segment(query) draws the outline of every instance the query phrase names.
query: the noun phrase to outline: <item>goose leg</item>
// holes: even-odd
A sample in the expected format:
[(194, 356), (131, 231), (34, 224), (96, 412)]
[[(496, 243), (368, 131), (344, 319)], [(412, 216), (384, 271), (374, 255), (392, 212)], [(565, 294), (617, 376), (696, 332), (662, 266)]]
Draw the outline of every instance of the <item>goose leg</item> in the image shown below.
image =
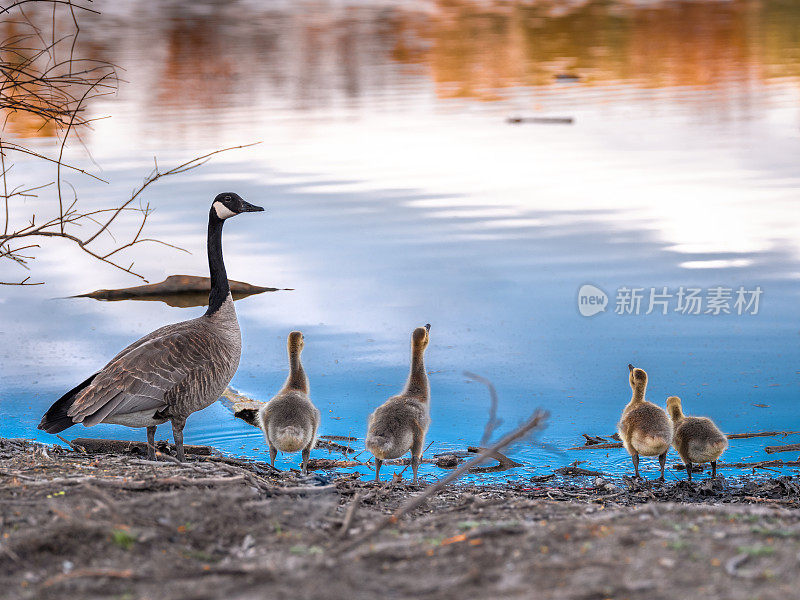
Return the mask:
[(412, 470), (413, 474), (413, 483), (415, 486), (418, 482), (418, 469), (421, 461), (421, 457), (412, 454), (411, 461)]
[(418, 482), (418, 469), (421, 461), (421, 457), (423, 450), (424, 436), (417, 435), (415, 431), (411, 449), (411, 463), (413, 475), (413, 483), (415, 486)]
[(711, 478), (714, 479), (716, 479), (716, 469), (717, 465), (716, 460), (715, 461), (711, 461), (712, 470), (712, 474)]
[(665, 466), (668, 450), (659, 456), (660, 472), (660, 476), (659, 480), (664, 483), (665, 477)]
[(187, 419), (177, 419), (173, 418), (172, 421), (173, 436), (176, 450), (177, 460), (184, 463), (185, 458), (183, 440), (183, 429)]
[(692, 474), (693, 466), (691, 461), (690, 461), (686, 463), (686, 468), (688, 476), (688, 481), (692, 483)]
[(302, 474), (308, 474), (308, 462), (310, 455), (311, 445), (302, 450)]
[(270, 462), (270, 466), (274, 467), (275, 457), (276, 459), (277, 453), (277, 449), (270, 441), (269, 446)]
[(155, 461), (156, 460), (155, 449), (155, 435), (157, 426), (147, 426), (147, 459)]
[(635, 478), (640, 478), (639, 470), (638, 465), (639, 467), (639, 457), (638, 453), (634, 452), (631, 456), (632, 456), (632, 459), (635, 471)]
[(379, 476), (379, 472), (382, 464), (382, 460), (377, 458), (375, 458), (375, 477), (374, 482), (379, 482), (380, 481)]

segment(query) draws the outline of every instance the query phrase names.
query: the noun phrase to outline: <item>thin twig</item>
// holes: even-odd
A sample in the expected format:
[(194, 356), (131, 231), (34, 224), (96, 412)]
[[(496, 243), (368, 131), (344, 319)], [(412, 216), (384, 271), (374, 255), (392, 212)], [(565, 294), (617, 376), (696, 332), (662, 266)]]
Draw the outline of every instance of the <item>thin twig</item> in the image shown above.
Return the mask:
[(537, 409), (529, 420), (519, 427), (502, 438), (496, 443), (473, 459), (464, 463), (445, 477), (427, 486), (421, 494), (411, 498), (404, 503), (391, 515), (383, 520), (374, 528), (336, 550), (339, 555), (351, 551), (387, 527), (396, 524), (403, 515), (417, 508), (448, 485), (462, 476), (472, 468), (488, 460), (493, 452), (498, 452), (536, 430), (542, 428), (548, 416), (547, 412)]
[(484, 446), (488, 445), (495, 430), (499, 428), (503, 423), (502, 419), (497, 419), (498, 397), (496, 389), (490, 380), (477, 374), (471, 372), (465, 371), (463, 376), (476, 381), (486, 386), (489, 392), (491, 401), (490, 408), (489, 418), (486, 424), (483, 435), (481, 439), (480, 446)]
[(55, 434), (57, 438), (68, 445), (72, 450), (86, 454), (86, 450), (82, 447), (77, 445), (58, 434)]
[(351, 503), (350, 503), (346, 512), (345, 517), (338, 535), (341, 540), (346, 537), (348, 531), (352, 524), (353, 520), (361, 500), (361, 493), (356, 493), (353, 497)]

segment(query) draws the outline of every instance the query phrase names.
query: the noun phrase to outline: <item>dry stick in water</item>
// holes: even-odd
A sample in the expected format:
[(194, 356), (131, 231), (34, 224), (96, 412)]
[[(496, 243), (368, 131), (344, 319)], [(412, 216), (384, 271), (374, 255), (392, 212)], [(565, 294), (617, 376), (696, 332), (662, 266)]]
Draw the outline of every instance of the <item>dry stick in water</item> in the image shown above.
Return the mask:
[(741, 439), (759, 437), (788, 436), (786, 435), (796, 434), (800, 433), (800, 432), (796, 431), (766, 431), (762, 432), (745, 433), (733, 434), (726, 434), (727, 439)]
[(486, 424), (484, 432), (479, 446), (485, 447), (489, 442), (494, 431), (502, 425), (503, 421), (497, 418), (498, 396), (495, 388), (491, 381), (481, 376), (466, 370), (463, 375), (468, 378), (483, 384), (486, 386), (489, 392), (491, 401), (489, 419)]
[(613, 442), (611, 443), (603, 443), (591, 445), (587, 445), (569, 448), (568, 447), (568, 451), (579, 450), (596, 450), (607, 449), (622, 448), (623, 446), (621, 442)]
[(462, 476), (471, 468), (489, 460), (492, 454), (501, 450), (535, 430), (540, 429), (549, 415), (545, 410), (537, 409), (528, 421), (499, 440), (496, 444), (486, 449), (473, 459), (464, 463), (445, 477), (427, 486), (422, 493), (409, 499), (392, 514), (381, 522), (374, 528), (363, 534), (337, 550), (338, 555), (349, 552), (390, 525), (396, 524), (403, 515), (417, 508), (448, 485)]
[[(725, 435), (729, 440), (734, 439), (742, 439), (762, 437), (785, 436), (800, 433), (796, 431), (765, 431), (763, 432), (758, 432), (731, 434)], [(622, 442), (615, 443), (606, 443), (573, 447), (568, 449), (569, 451), (576, 450), (596, 450), (622, 448)], [(797, 445), (797, 448), (786, 446), (787, 451), (800, 449), (800, 445)], [(779, 446), (769, 446), (766, 448), (782, 448)], [(773, 452), (778, 452), (784, 450), (773, 450)], [(771, 451), (767, 450), (768, 454)]]
[(795, 451), (800, 450), (800, 444), (788, 444), (790, 445), (772, 446), (766, 446), (764, 449), (767, 454), (777, 453), (780, 452)]

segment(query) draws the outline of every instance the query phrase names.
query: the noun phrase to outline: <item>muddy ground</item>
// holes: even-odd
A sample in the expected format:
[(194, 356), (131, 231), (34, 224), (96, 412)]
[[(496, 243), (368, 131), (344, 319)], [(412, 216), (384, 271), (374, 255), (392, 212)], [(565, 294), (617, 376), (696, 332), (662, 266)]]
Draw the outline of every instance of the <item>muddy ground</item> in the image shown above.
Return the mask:
[[(798, 478), (762, 479), (736, 482), (626, 483), (623, 487), (582, 477), (582, 487), (557, 478), (503, 485), (450, 487), (390, 527), (346, 552), (341, 551), (421, 489), (402, 483), (371, 484), (343, 474), (303, 476), (294, 472), (276, 473), (263, 463), (194, 456), (189, 464), (153, 463), (123, 454), (87, 454), (11, 440), (0, 440), (0, 598), (240, 599), (259, 598), (506, 598), (645, 599), (698, 597), (736, 599), (797, 597), (800, 586), (800, 508)], [(356, 495), (361, 499), (346, 534), (341, 528)]]

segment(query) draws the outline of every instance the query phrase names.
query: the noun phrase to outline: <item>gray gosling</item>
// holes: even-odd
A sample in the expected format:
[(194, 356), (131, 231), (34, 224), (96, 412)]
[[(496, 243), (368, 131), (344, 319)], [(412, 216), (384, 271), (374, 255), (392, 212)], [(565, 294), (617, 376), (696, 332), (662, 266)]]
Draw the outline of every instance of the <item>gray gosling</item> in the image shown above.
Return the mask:
[(667, 399), (667, 411), (673, 423), (674, 431), (673, 446), (680, 456), (685, 465), (688, 476), (688, 481), (692, 481), (692, 464), (710, 462), (712, 469), (711, 479), (716, 478), (716, 461), (728, 446), (727, 438), (717, 427), (710, 418), (702, 417), (685, 416), (683, 412), (680, 397), (672, 396)]
[(309, 382), (302, 365), (300, 356), (304, 346), (303, 334), (297, 330), (288, 335), (287, 345), (290, 368), (290, 372), (281, 390), (255, 413), (252, 409), (239, 411), (234, 415), (262, 429), (269, 447), (271, 465), (273, 466), (278, 452), (293, 452), (302, 451), (302, 473), (307, 474), (310, 451), (315, 446), (321, 417), (320, 411), (313, 405), (309, 397)]
[(643, 369), (635, 368), (629, 364), (629, 382), (632, 389), (632, 398), (623, 411), (621, 419), (618, 425), (618, 431), (624, 447), (631, 455), (635, 471), (635, 476), (639, 479), (639, 456), (658, 456), (661, 472), (659, 480), (664, 482), (664, 472), (667, 453), (671, 444), (673, 435), (672, 425), (665, 411), (656, 405), (645, 400), (645, 394), (647, 383), (647, 374)]
[(370, 415), (365, 445), (375, 458), (375, 482), (379, 481), (379, 473), (383, 460), (398, 458), (410, 450), (414, 484), (418, 483), (418, 469), (421, 459), (425, 437), (430, 424), (430, 392), (428, 379), (424, 363), (424, 353), (429, 341), (430, 324), (414, 329), (411, 338), (411, 367), (405, 388), (401, 394), (390, 398)]

